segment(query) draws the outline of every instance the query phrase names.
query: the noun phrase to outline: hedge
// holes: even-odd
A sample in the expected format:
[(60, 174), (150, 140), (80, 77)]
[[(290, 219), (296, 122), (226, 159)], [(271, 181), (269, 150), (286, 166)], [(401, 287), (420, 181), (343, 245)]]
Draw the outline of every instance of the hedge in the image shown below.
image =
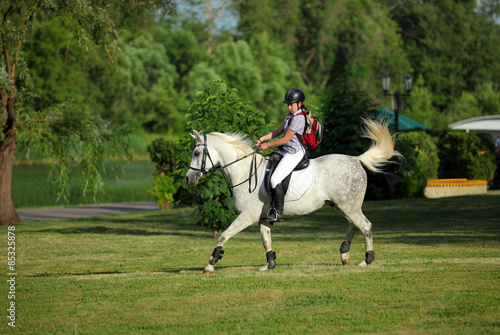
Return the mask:
[(468, 133), (461, 131), (449, 131), (440, 136), (438, 142), (440, 163), (439, 170), (439, 178), (465, 178), (473, 180), (487, 180), (490, 186), (495, 176), (496, 165), (496, 161), (493, 144), (490, 137), (484, 134)]
[(407, 198), (422, 196), (428, 179), (436, 179), (438, 175), (439, 162), (437, 145), (431, 136), (422, 131), (399, 133), (396, 144), (396, 149), (405, 157), (400, 161), (387, 167), (384, 174), (375, 174), (370, 172), (368, 182), (367, 199), (384, 199)]

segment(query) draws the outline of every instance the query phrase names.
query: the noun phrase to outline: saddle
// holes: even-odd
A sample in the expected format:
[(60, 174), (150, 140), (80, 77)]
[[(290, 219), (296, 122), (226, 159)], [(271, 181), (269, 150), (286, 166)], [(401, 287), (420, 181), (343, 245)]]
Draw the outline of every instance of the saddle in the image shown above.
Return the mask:
[[(270, 194), (271, 188), (271, 182), (270, 184), (271, 177), (274, 171), (281, 160), (282, 156), (276, 152), (274, 152), (269, 156), (267, 164), (264, 183), (266, 191)], [(283, 188), (284, 194), (286, 194), (290, 183), (291, 177), (293, 172), (303, 170), (309, 166), (309, 158), (306, 153), (303, 158), (298, 164), (295, 168), (281, 183)]]

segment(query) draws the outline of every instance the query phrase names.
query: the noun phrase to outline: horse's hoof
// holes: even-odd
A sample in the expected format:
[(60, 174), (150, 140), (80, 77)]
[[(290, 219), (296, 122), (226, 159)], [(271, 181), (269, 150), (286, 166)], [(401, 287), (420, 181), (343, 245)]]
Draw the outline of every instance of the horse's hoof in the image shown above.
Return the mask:
[(367, 264), (365, 260), (362, 261), (362, 262), (357, 265), (359, 266), (367, 266)]
[(342, 253), (341, 256), (341, 260), (343, 265), (347, 265), (348, 264), (350, 260), (350, 256), (349, 253)]
[(268, 264), (266, 264), (266, 265), (260, 268), (259, 271), (262, 272), (266, 271), (270, 268), (268, 268)]
[(204, 269), (203, 274), (205, 275), (209, 275), (213, 273), (214, 271), (214, 267), (212, 265), (208, 264)]

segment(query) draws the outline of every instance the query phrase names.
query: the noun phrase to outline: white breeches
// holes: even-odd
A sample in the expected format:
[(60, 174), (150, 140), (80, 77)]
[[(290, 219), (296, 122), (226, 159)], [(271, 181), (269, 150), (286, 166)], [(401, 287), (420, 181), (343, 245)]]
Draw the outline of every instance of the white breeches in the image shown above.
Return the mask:
[(292, 172), (305, 155), (305, 151), (302, 147), (301, 150), (293, 154), (287, 153), (285, 154), (276, 168), (271, 177), (270, 183), (273, 189), (279, 184)]

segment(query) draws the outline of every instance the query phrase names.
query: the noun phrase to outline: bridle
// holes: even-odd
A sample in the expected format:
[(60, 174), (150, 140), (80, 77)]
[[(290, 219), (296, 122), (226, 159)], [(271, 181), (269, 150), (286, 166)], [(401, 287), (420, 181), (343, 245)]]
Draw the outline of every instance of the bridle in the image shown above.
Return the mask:
[[(253, 193), (257, 187), (258, 182), (257, 169), (262, 163), (264, 159), (263, 156), (258, 166), (256, 157), (257, 151), (253, 151), (253, 152), (242, 157), (234, 161), (223, 166), (215, 167), (215, 166), (212, 160), (206, 144), (207, 142), (207, 137), (205, 134), (203, 143), (200, 143), (195, 146), (195, 148), (203, 145), (202, 160), (200, 168), (196, 168), (191, 166), (187, 169), (190, 169), (206, 174), (212, 173), (218, 170), (222, 171), (226, 168), (252, 155), (253, 155), (252, 160), (250, 167), (250, 174), (249, 178), (240, 183), (236, 185), (230, 185), (224, 173), (222, 173), (232, 196), (232, 189), (241, 185), (249, 181), (249, 193)], [(207, 156), (213, 167), (206, 171), (206, 162)], [(254, 186), (252, 190), (252, 177), (254, 177)]]

